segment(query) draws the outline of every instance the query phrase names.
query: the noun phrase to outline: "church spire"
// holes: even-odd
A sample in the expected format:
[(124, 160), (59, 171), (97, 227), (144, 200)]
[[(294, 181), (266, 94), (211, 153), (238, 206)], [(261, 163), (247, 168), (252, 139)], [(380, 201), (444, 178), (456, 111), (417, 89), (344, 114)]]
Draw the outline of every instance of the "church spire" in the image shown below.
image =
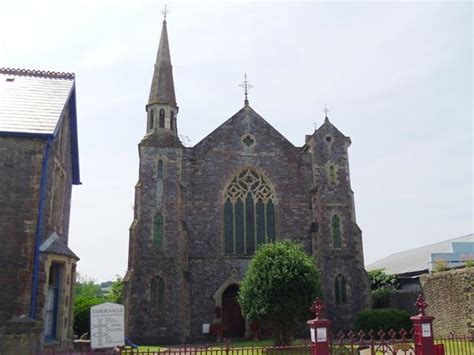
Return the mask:
[[(176, 101), (170, 52), (168, 38), (166, 16), (165, 15), (161, 35), (158, 51), (154, 68), (154, 72), (151, 86), (148, 104), (156, 104), (154, 103), (176, 106)], [(165, 8), (165, 14), (168, 13)]]
[(176, 101), (170, 52), (168, 38), (166, 16), (168, 12), (166, 6), (163, 12), (164, 17), (159, 46), (156, 59), (148, 103), (146, 106), (147, 116), (147, 135), (154, 134), (171, 134), (177, 137), (177, 118), (178, 108)]

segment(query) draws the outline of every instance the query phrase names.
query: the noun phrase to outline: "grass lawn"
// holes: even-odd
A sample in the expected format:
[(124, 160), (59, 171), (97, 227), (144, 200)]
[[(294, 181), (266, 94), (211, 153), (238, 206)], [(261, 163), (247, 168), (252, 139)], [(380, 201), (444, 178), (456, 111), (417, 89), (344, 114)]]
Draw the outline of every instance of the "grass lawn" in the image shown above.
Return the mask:
[[(309, 348), (309, 343), (307, 339), (308, 348), (303, 347), (304, 340), (298, 339), (293, 342), (295, 349), (284, 349), (272, 348), (273, 344), (272, 340), (249, 341), (245, 340), (236, 340), (229, 343), (230, 350), (227, 354), (225, 350), (226, 343), (222, 342), (215, 342), (191, 344), (186, 346), (187, 352), (190, 355), (196, 354), (197, 352), (201, 355), (307, 355), (310, 353)], [(435, 344), (444, 344), (445, 350), (445, 355), (470, 355), (474, 354), (474, 342), (466, 341), (462, 341), (451, 339), (436, 339)], [(182, 348), (181, 355), (185, 353), (182, 345), (163, 345), (161, 346), (140, 346), (138, 350), (142, 354), (157, 352), (163, 352), (169, 350), (173, 353), (173, 349)], [(333, 354), (351, 354), (351, 346), (345, 345), (338, 351), (334, 348)], [(407, 348), (413, 347), (413, 343), (407, 342)], [(353, 348), (355, 354), (357, 354), (357, 344)], [(378, 350), (376, 354), (383, 354), (383, 352)], [(402, 345), (400, 348), (404, 348)]]
[[(240, 340), (232, 340), (229, 344), (229, 348), (236, 348), (240, 350), (234, 351), (239, 353), (237, 354), (252, 354), (252, 349), (244, 349), (248, 351), (240, 348), (265, 347), (273, 347), (273, 342), (271, 339), (267, 340)], [(194, 344), (186, 345), (186, 348), (199, 348), (201, 353), (206, 353), (204, 347), (212, 351), (212, 353), (218, 355), (220, 350), (222, 350), (227, 345), (223, 342), (213, 342), (211, 341), (206, 343), (203, 342)], [(165, 351), (169, 349), (178, 348), (183, 348), (183, 345), (171, 345), (149, 346), (144, 345), (139, 347), (139, 351)], [(293, 343), (294, 346), (302, 345), (304, 341), (301, 339), (296, 339)], [(253, 353), (258, 354), (257, 350), (254, 349)]]

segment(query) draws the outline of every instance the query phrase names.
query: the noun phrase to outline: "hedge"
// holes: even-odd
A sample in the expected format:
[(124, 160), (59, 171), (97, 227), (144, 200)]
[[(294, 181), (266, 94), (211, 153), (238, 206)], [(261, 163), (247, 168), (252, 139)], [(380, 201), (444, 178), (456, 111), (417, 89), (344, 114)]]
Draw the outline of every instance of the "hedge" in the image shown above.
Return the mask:
[(383, 309), (379, 309), (365, 310), (359, 313), (356, 319), (355, 324), (356, 332), (362, 330), (365, 332), (372, 330), (376, 332), (380, 330), (387, 332), (393, 329), (397, 331), (401, 330), (402, 328), (408, 331), (412, 328), (412, 323), (410, 319), (410, 314), (406, 311), (396, 309), (387, 308)]

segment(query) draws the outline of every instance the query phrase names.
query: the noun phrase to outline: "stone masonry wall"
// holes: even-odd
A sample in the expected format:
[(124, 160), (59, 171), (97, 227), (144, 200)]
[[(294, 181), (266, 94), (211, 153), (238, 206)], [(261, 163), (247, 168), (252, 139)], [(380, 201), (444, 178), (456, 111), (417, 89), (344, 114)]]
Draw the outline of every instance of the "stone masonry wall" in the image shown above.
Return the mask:
[[(361, 232), (355, 221), (353, 194), (350, 186), (346, 144), (341, 133), (334, 133), (333, 156), (325, 159), (334, 159), (338, 164), (338, 186), (327, 188), (327, 182), (320, 177), (327, 161), (314, 160), (314, 154), (305, 147), (296, 147), (247, 105), (193, 148), (182, 148), (167, 135), (147, 135), (140, 145), (140, 175), (136, 190), (135, 213), (130, 234), (129, 267), (126, 278), (125, 297), (128, 333), (133, 340), (151, 343), (202, 338), (202, 325), (222, 321), (217, 310), (221, 302), (223, 289), (230, 284), (238, 284), (244, 275), (251, 255), (225, 255), (224, 250), (224, 193), (232, 178), (247, 168), (255, 169), (269, 180), (276, 197), (276, 237), (290, 239), (301, 243), (308, 254), (313, 255), (322, 273), (325, 302), (337, 328), (349, 328), (356, 314), (360, 309), (368, 307), (368, 280), (363, 264)], [(164, 312), (153, 314), (150, 310), (150, 281), (158, 275), (165, 283)], [(343, 249), (331, 250), (330, 217), (335, 210), (339, 213), (343, 222)], [(347, 281), (348, 304), (334, 306), (334, 276), (344, 274)], [(164, 224), (163, 247), (157, 248), (153, 242), (153, 216), (162, 209)], [(162, 182), (156, 176), (159, 160), (163, 161), (164, 168)], [(315, 198), (315, 186), (320, 188), (319, 198)], [(252, 137), (251, 145), (244, 142), (244, 137)], [(318, 145), (325, 135), (316, 139)]]
[(36, 228), (42, 158), (43, 160), (44, 140), (7, 137), (0, 137), (0, 144), (0, 279), (0, 324), (10, 320), (15, 316), (28, 315), (31, 295), (31, 271), (33, 267), (34, 239)]
[(421, 283), (424, 295), (428, 305), (427, 314), (435, 317), (433, 324), (433, 329), (435, 336), (449, 336), (452, 331), (457, 335), (471, 335), (474, 331), (474, 268), (466, 268), (464, 269), (452, 270), (425, 275), (421, 275)]

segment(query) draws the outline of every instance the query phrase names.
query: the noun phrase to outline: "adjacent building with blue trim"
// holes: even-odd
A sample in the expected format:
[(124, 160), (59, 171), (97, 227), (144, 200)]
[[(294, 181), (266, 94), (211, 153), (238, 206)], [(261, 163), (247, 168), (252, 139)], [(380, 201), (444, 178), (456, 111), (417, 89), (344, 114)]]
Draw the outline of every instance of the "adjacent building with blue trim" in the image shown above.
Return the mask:
[(0, 73), (0, 354), (29, 354), (45, 347), (70, 348), (73, 336), (73, 289), (75, 277), (76, 263), (79, 259), (68, 246), (68, 241), (72, 185), (80, 184), (78, 149), (75, 74), (1, 68)]

